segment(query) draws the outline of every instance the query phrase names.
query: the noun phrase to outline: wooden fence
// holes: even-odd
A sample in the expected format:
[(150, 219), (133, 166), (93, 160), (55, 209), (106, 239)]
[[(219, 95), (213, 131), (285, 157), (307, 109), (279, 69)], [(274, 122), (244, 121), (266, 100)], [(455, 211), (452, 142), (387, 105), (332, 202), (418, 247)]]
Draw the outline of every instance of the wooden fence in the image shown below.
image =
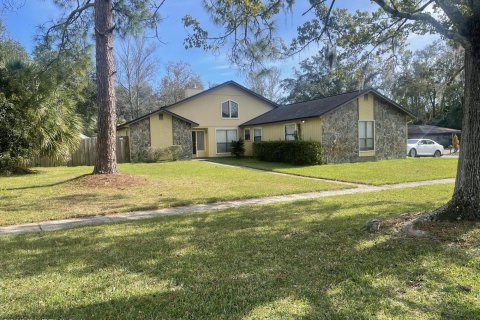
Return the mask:
[[(96, 143), (97, 137), (92, 137), (94, 138), (82, 139), (80, 142), (79, 148), (71, 154), (69, 161), (59, 161), (44, 157), (34, 159), (33, 166), (39, 167), (70, 166), (94, 165), (96, 154)], [(116, 142), (116, 149), (117, 163), (121, 163), (130, 162), (130, 150), (128, 137), (123, 136), (121, 137), (117, 137)]]

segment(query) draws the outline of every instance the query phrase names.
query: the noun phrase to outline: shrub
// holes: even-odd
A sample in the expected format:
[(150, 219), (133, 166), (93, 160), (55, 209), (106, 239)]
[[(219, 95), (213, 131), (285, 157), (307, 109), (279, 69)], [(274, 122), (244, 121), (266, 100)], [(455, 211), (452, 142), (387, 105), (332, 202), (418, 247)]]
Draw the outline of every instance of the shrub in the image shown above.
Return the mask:
[(182, 146), (177, 145), (173, 145), (168, 147), (150, 147), (146, 149), (140, 150), (137, 155), (137, 157), (132, 159), (132, 162), (145, 162), (149, 163), (165, 161), (174, 161), (180, 158)]
[(0, 175), (9, 175), (15, 172), (17, 167), (18, 159), (13, 158), (9, 156), (0, 154)]
[(260, 160), (264, 161), (279, 162), (283, 162), (298, 165), (305, 165), (322, 164), (322, 147), (320, 143), (315, 141), (304, 141), (296, 140), (294, 141), (269, 141), (257, 142), (253, 144), (254, 155)]
[(231, 149), (231, 154), (235, 156), (237, 158), (239, 158), (244, 155), (245, 151), (245, 144), (243, 139), (239, 139), (238, 141), (232, 141), (231, 143), (232, 151)]

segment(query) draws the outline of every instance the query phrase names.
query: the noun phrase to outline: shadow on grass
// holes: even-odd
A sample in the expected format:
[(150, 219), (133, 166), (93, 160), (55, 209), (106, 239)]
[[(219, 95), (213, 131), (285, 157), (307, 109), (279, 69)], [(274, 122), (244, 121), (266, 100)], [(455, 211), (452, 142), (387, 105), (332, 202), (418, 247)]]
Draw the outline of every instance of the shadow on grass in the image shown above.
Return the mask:
[(276, 171), (282, 169), (286, 169), (308, 167), (308, 166), (293, 165), (285, 163), (275, 162), (260, 161), (253, 157), (243, 157), (238, 159), (231, 157), (220, 157), (216, 158), (207, 158), (202, 161), (204, 161), (213, 163), (230, 165), (235, 166), (241, 166), (249, 168), (254, 169), (265, 171)]
[[(440, 267), (465, 268), (472, 272), (478, 264), (464, 265), (473, 258), (467, 251), (455, 250), (433, 241), (393, 238), (387, 233), (371, 235), (359, 231), (365, 220), (374, 217), (384, 220), (395, 218), (402, 212), (428, 210), (438, 204), (428, 202), (400, 204), (394, 201), (348, 202), (340, 200), (304, 201), (278, 205), (249, 207), (233, 210), (173, 217), (109, 226), (86, 228), (37, 236), (23, 236), (1, 239), (0, 261), (3, 265), (2, 279), (21, 282), (27, 278), (30, 284), (42, 283), (51, 275), (63, 274), (59, 281), (67, 285), (41, 292), (43, 302), (49, 295), (69, 289), (62, 303), (48, 304), (44, 307), (24, 301), (23, 311), (11, 311), (3, 316), (10, 318), (114, 318), (202, 318), (282, 318), (369, 319), (379, 317), (438, 317), (478, 319), (479, 305), (470, 303), (472, 293), (458, 292), (455, 278)], [(139, 280), (143, 287), (137, 293), (129, 291)], [(10, 292), (11, 299), (15, 299), (15, 293)], [(81, 283), (75, 283), (75, 279), (83, 279)], [(121, 291), (114, 294), (112, 287)]]
[(61, 185), (78, 180), (79, 179), (92, 174), (83, 174), (69, 179), (63, 180), (53, 183), (37, 185), (21, 187), (16, 187), (2, 189), (9, 191), (18, 190), (35, 189), (40, 188), (51, 187)]
[[(0, 209), (7, 212), (23, 212), (30, 210), (34, 207), (36, 212), (44, 212), (56, 208), (60, 208), (57, 210), (65, 210), (65, 207), (75, 208), (79, 208), (90, 205), (95, 202), (104, 205), (108, 205), (108, 208), (114, 208), (116, 207), (111, 205), (118, 201), (124, 199), (124, 195), (120, 194), (111, 194), (89, 193), (81, 193), (77, 194), (69, 194), (50, 198), (46, 201), (40, 198), (35, 201), (27, 201), (20, 203), (5, 203), (0, 205)], [(119, 207), (125, 207), (120, 202)]]

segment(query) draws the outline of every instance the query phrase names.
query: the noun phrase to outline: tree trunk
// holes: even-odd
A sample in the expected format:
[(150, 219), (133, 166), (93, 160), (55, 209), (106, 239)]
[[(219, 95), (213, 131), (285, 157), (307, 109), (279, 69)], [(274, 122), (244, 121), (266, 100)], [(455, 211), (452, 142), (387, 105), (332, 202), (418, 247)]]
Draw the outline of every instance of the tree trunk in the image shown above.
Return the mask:
[(96, 149), (97, 151), (95, 163), (94, 174), (109, 174), (117, 172), (116, 163), (116, 121), (115, 98), (114, 75), (113, 37), (112, 0), (95, 0), (95, 30), (96, 52), (96, 67), (97, 87), (98, 123), (97, 144)]
[(434, 218), (441, 220), (480, 220), (480, 19), (476, 19), (476, 23), (473, 23), (472, 33), (477, 35), (475, 39), (471, 39), (472, 45), (465, 49), (465, 96), (464, 113), (462, 127), (462, 137), (460, 143), (460, 154), (454, 193), (449, 203), (435, 213)]
[(435, 120), (436, 116), (436, 91), (434, 88), (433, 93), (433, 97), (431, 98), (432, 108), (432, 119)]

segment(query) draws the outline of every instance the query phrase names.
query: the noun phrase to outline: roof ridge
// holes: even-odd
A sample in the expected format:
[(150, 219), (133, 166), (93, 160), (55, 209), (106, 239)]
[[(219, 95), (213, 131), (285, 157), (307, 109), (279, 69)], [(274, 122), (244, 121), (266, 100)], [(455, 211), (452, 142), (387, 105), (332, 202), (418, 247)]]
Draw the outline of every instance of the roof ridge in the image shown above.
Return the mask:
[(316, 101), (332, 97), (358, 92), (367, 91), (371, 90), (371, 88), (367, 88), (369, 89), (354, 90), (337, 94), (335, 94), (327, 96), (320, 98), (313, 99), (297, 102), (286, 104), (280, 105), (283, 106), (288, 106), (302, 103)]
[(278, 122), (296, 119), (322, 116), (322, 115), (364, 95), (368, 93), (372, 93), (379, 98), (413, 118), (414, 118), (414, 115), (394, 101), (383, 95), (373, 88), (368, 88), (360, 90), (352, 91), (331, 96), (283, 106), (265, 113), (241, 124), (241, 126), (254, 125)]

